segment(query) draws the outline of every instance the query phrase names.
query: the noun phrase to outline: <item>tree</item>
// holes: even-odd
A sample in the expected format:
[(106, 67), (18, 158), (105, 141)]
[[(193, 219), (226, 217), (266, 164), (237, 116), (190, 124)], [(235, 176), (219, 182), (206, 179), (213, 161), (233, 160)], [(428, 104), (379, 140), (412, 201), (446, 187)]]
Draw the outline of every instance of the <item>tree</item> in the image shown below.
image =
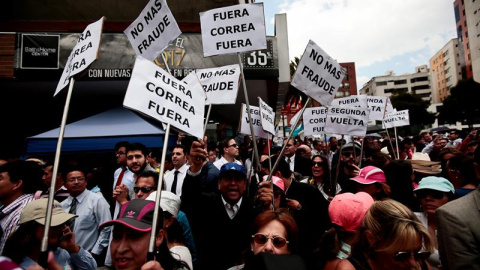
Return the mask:
[(418, 95), (405, 92), (400, 92), (402, 93), (395, 94), (390, 97), (390, 100), (394, 108), (398, 111), (409, 109), (409, 117), (410, 125), (399, 128), (403, 133), (408, 135), (415, 134), (422, 130), (424, 125), (429, 125), (435, 122), (435, 115), (427, 111), (427, 109), (430, 105), (430, 102), (424, 100)]
[(469, 128), (473, 128), (473, 124), (480, 122), (480, 107), (479, 103), (480, 99), (480, 84), (476, 82), (471, 78), (466, 80), (460, 80), (457, 85), (450, 89), (450, 95), (443, 101), (443, 105), (440, 109), (438, 118), (440, 123), (444, 122), (445, 123), (454, 124), (457, 122), (461, 122), (469, 126)]

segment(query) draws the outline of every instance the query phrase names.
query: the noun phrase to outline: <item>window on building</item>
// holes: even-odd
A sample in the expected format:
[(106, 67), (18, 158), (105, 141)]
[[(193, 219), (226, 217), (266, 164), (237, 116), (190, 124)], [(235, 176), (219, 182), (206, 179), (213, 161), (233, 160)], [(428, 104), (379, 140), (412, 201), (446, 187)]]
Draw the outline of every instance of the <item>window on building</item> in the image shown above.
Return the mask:
[(405, 79), (403, 80), (398, 80), (394, 81), (394, 85), (399, 85), (408, 83), (407, 82), (407, 80)]
[(379, 81), (375, 82), (376, 86), (383, 86), (387, 85), (387, 81)]
[(346, 89), (350, 88), (350, 84), (349, 83), (345, 83), (344, 86), (344, 88), (348, 88)]
[(446, 82), (448, 82), (452, 79), (451, 78), (450, 76), (446, 78)]
[(458, 23), (460, 20), (459, 6), (457, 4), (454, 8), (455, 18), (456, 23)]
[(468, 31), (465, 32), (465, 37), (468, 38)]
[(448, 74), (450, 70), (450, 67), (445, 70), (445, 74)]

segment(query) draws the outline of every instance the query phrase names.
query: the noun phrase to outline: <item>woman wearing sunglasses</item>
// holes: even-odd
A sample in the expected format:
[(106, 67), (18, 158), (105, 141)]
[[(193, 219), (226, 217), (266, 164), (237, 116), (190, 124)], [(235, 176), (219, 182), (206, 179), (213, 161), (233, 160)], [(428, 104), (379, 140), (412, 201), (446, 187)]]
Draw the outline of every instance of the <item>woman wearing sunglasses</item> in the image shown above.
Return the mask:
[(283, 254), (296, 254), (298, 249), (298, 228), (294, 219), (287, 208), (281, 208), (274, 211), (264, 211), (257, 215), (252, 226), (252, 237), (250, 250), (245, 252), (245, 264), (236, 266), (228, 270), (235, 270), (248, 268), (249, 263), (253, 263), (253, 256), (263, 252), (282, 255)]
[(312, 158), (312, 178), (309, 179), (307, 183), (317, 186), (326, 200), (331, 201), (334, 195), (339, 193), (342, 189), (338, 183), (333, 191), (331, 180), (331, 176), (330, 167), (328, 162), (328, 158), (321, 155), (314, 155)]
[(352, 248), (352, 252), (350, 257), (339, 262), (336, 269), (342, 269), (346, 270), (357, 269), (367, 269), (380, 270), (395, 269), (399, 270), (408, 269), (430, 269), (426, 260), (434, 249), (432, 239), (427, 230), (412, 211), (402, 204), (391, 199), (386, 199), (381, 201), (375, 201), (369, 209), (366, 214), (359, 229), (358, 237)]
[(439, 258), (438, 249), (438, 244), (436, 241), (436, 235), (437, 229), (435, 217), (435, 212), (438, 208), (452, 200), (454, 198), (455, 190), (453, 185), (446, 179), (442, 177), (429, 176), (424, 178), (419, 182), (419, 186), (414, 191), (415, 195), (419, 201), (423, 212), (415, 212), (415, 213), (424, 226), (427, 228), (434, 242), (435, 249), (428, 261), (433, 269), (438, 269), (438, 267), (441, 263)]

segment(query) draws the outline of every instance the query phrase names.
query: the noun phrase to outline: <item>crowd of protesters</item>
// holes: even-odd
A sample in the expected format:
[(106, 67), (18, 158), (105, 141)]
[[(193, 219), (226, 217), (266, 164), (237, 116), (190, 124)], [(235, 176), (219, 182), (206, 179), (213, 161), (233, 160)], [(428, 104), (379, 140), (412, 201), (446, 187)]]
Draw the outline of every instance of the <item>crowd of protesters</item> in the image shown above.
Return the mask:
[[(250, 136), (226, 137), (216, 142), (195, 139), (180, 133), (176, 145), (171, 148), (162, 164), (161, 149), (149, 149), (141, 143), (121, 141), (116, 144), (112, 156), (115, 166), (71, 159), (59, 161), (56, 178), (52, 180), (54, 160), (36, 158), (0, 160), (0, 269), (231, 269), (271, 269), (272, 261), (286, 269), (480, 269), (480, 188), (480, 132), (473, 130), (465, 134), (458, 130), (448, 130), (433, 134), (425, 130), (418, 135), (395, 139), (369, 133), (361, 139), (341, 136), (284, 138), (276, 144), (263, 139), (255, 140), (256, 148)], [(54, 199), (48, 238), (48, 251), (41, 251), (46, 222), (46, 211), (51, 191)], [(156, 206), (158, 210), (157, 220), (153, 222)], [(159, 195), (160, 205), (154, 204)], [(54, 180), (54, 191), (50, 190)]]

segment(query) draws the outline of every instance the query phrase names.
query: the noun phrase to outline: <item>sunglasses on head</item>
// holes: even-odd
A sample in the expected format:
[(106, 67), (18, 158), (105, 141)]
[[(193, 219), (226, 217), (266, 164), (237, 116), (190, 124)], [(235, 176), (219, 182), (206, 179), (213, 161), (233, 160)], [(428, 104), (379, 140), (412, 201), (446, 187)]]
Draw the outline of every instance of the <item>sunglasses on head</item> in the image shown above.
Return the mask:
[(269, 237), (263, 234), (259, 233), (256, 234), (251, 236), (256, 244), (260, 245), (264, 245), (269, 241), (267, 240), (271, 239), (273, 245), (277, 248), (282, 248), (287, 244), (290, 242), (285, 239), (285, 238), (278, 236)]
[(135, 187), (133, 188), (135, 193), (139, 193), (137, 192), (142, 191), (143, 193), (147, 193), (153, 190), (157, 190), (156, 189), (155, 187)]
[(396, 252), (394, 255), (394, 257), (395, 261), (399, 262), (403, 262), (409, 260), (412, 254), (413, 254), (415, 260), (418, 261), (423, 261), (429, 258), (431, 254), (430, 252), (424, 251), (414, 252), (405, 251), (401, 252)]
[(430, 196), (434, 199), (441, 199), (444, 197), (445, 193), (445, 192), (440, 191), (436, 190), (420, 190), (416, 192), (417, 197), (420, 198), (427, 198), (425, 197)]

